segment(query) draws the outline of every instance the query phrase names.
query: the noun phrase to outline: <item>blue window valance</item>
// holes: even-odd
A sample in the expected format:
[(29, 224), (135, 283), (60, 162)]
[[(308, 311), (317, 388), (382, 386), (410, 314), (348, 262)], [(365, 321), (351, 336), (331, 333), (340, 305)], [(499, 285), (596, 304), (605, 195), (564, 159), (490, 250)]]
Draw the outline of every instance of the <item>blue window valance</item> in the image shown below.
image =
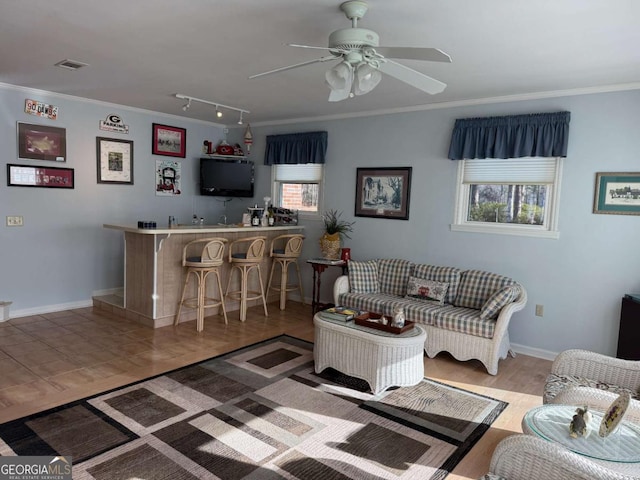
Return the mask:
[(327, 147), (327, 143), (328, 135), (326, 131), (321, 131), (317, 132), (309, 132), (279, 135), (268, 135), (266, 138), (266, 145), (264, 163), (265, 165), (284, 164), (298, 164), (315, 163), (324, 164)]
[(453, 130), (449, 152), (449, 160), (496, 158), (543, 157), (566, 157), (568, 144), (570, 112), (556, 112), (522, 115), (479, 118), (457, 119)]

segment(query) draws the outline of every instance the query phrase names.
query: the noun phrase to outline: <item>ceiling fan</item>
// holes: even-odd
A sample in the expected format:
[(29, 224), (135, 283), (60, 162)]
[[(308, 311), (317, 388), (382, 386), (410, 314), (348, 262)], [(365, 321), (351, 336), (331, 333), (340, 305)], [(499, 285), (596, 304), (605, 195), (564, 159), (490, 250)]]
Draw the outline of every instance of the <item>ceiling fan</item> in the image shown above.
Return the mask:
[(357, 27), (358, 22), (368, 10), (368, 5), (365, 1), (351, 0), (341, 4), (340, 8), (352, 23), (351, 28), (340, 29), (329, 34), (329, 47), (323, 47), (294, 44), (287, 44), (292, 47), (330, 51), (331, 55), (276, 69), (250, 76), (250, 79), (297, 68), (316, 63), (338, 60), (340, 61), (325, 73), (326, 82), (331, 90), (329, 97), (330, 102), (340, 101), (358, 95), (363, 95), (373, 90), (382, 78), (381, 72), (404, 82), (430, 94), (440, 93), (446, 88), (446, 84), (392, 60), (390, 58), (443, 62), (451, 62), (450, 56), (438, 49), (414, 47), (389, 47), (379, 46), (379, 36), (375, 31)]

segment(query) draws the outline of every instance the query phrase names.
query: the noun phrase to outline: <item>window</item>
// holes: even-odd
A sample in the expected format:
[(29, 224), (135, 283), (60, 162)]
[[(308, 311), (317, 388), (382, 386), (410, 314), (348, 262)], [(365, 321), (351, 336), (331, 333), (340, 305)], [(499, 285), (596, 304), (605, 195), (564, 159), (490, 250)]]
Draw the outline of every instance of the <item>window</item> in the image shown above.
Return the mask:
[(321, 212), (322, 196), (323, 164), (278, 164), (272, 166), (273, 189), (272, 196), (274, 205), (280, 207), (295, 210), (300, 210), (301, 213), (317, 213)]
[(557, 226), (559, 195), (562, 162), (562, 158), (549, 158), (530, 157), (514, 159), (479, 159), (459, 161), (455, 217), (451, 230), (557, 238), (559, 234)]

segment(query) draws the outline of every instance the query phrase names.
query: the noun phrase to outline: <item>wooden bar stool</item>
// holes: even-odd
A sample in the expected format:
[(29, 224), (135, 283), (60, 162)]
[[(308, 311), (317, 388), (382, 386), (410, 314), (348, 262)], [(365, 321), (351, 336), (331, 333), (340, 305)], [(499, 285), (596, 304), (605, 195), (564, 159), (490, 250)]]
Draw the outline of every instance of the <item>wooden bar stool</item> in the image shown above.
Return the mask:
[[(270, 251), (270, 256), (273, 260), (267, 290), (267, 296), (271, 289), (280, 292), (280, 310), (286, 309), (286, 302), (287, 292), (298, 290), (300, 291), (301, 302), (304, 304), (304, 297), (300, 272), (297, 260), (301, 253), (304, 239), (304, 235), (298, 234), (276, 236), (272, 241)], [(295, 265), (297, 276), (297, 284), (289, 284), (288, 279), (288, 269), (291, 264)], [(279, 285), (272, 285), (275, 268), (279, 265), (281, 272)]]
[[(173, 324), (178, 325), (182, 307), (193, 308), (197, 309), (197, 332), (203, 331), (204, 325), (205, 309), (220, 306), (224, 316), (225, 324), (228, 324), (219, 269), (224, 264), (224, 249), (228, 240), (224, 238), (205, 238), (189, 242), (183, 247), (182, 265), (188, 268), (177, 313)], [(219, 298), (207, 297), (206, 292), (206, 279), (211, 272), (216, 276)], [(195, 275), (197, 282), (197, 297), (184, 299), (191, 274)]]
[[(230, 244), (229, 253), (229, 261), (231, 268), (229, 275), (225, 298), (230, 298), (240, 301), (240, 321), (246, 321), (247, 301), (261, 298), (263, 303), (265, 316), (268, 316), (264, 286), (261, 273), (260, 265), (264, 255), (266, 243), (266, 236), (242, 238), (234, 241)], [(260, 291), (253, 290), (249, 290), (249, 275), (252, 270), (256, 270), (260, 288)], [(240, 290), (230, 291), (233, 274), (237, 270), (240, 275)]]

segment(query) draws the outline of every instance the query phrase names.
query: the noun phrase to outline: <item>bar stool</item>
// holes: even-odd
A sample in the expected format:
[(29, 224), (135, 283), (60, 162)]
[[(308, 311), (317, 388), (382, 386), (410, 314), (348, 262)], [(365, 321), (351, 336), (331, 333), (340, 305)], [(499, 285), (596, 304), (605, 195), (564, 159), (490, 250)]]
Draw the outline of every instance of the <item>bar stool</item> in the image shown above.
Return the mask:
[[(240, 321), (246, 321), (247, 301), (261, 298), (263, 303), (265, 316), (268, 316), (266, 301), (260, 266), (262, 260), (264, 256), (266, 241), (266, 237), (262, 236), (242, 238), (231, 242), (229, 250), (229, 263), (231, 267), (225, 297), (240, 301)], [(261, 291), (249, 290), (248, 280), (250, 272), (256, 269), (260, 288)], [(233, 274), (237, 270), (240, 276), (240, 290), (229, 291), (232, 282)]]
[[(203, 331), (205, 308), (221, 307), (226, 325), (228, 324), (219, 269), (224, 264), (224, 249), (228, 240), (224, 238), (205, 238), (189, 242), (183, 247), (182, 265), (188, 268), (177, 313), (173, 325), (178, 325), (182, 307), (193, 308), (197, 309), (197, 332)], [(206, 296), (206, 279), (211, 272), (215, 275), (220, 299)], [(197, 297), (184, 299), (191, 274), (195, 275), (197, 282)]]
[[(267, 296), (271, 289), (280, 292), (280, 310), (286, 309), (286, 302), (287, 292), (299, 290), (302, 302), (304, 305), (304, 297), (300, 272), (297, 260), (301, 253), (304, 239), (304, 235), (298, 234), (276, 236), (272, 241), (270, 251), (270, 256), (273, 260), (267, 290)], [(295, 265), (298, 280), (298, 284), (288, 284), (288, 269), (291, 264)], [(279, 264), (281, 271), (280, 285), (272, 285), (273, 276), (275, 269)]]

